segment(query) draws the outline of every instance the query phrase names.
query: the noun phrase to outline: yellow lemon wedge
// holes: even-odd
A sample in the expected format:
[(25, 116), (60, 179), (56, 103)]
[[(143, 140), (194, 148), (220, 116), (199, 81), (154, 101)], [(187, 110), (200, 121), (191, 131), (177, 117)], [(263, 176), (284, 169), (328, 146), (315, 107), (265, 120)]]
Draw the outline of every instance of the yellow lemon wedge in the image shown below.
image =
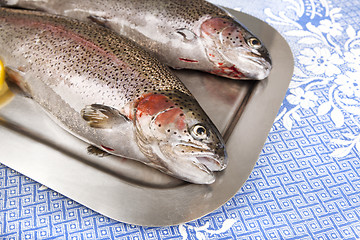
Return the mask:
[(3, 63), (0, 58), (0, 108), (4, 106), (6, 104), (13, 98), (14, 94), (9, 90), (7, 85), (5, 81), (5, 76), (6, 76), (5, 72), (5, 68)]
[(5, 68), (3, 63), (0, 58), (0, 92), (1, 94), (5, 84)]

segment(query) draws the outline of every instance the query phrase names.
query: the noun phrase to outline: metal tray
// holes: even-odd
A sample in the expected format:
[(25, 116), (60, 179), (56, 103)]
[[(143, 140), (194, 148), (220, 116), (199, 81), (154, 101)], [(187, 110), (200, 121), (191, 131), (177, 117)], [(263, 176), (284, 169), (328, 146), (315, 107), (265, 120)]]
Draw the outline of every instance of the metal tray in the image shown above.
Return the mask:
[(127, 223), (150, 226), (161, 226), (178, 224), (196, 219), (213, 211), (229, 200), (245, 182), (254, 166), (284, 97), (293, 73), (293, 56), (287, 43), (276, 31), (264, 22), (243, 13), (228, 10), (263, 41), (269, 50), (273, 61), (273, 69), (268, 79), (261, 81), (240, 81), (230, 80), (199, 72), (186, 70), (174, 71), (193, 93), (225, 137), (229, 158), (229, 164), (226, 170), (217, 174), (217, 181), (211, 185), (199, 185), (186, 183), (163, 174), (138, 162), (112, 156), (104, 157), (92, 156), (87, 153), (87, 145), (71, 135), (55, 124), (42, 109), (29, 99), (16, 95), (10, 103), (0, 109), (0, 141), (1, 163), (66, 196), (110, 218)]

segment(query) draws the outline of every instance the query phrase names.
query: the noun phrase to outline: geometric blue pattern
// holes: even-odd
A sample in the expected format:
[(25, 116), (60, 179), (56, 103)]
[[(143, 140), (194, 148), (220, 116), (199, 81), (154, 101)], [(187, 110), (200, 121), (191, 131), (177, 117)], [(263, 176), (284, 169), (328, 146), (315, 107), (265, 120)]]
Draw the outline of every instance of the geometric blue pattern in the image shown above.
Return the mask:
[[(156, 228), (131, 225), (115, 221), (101, 215), (51, 190), (5, 166), (0, 164), (0, 239), (178, 239), (345, 239), (360, 239), (360, 146), (359, 142), (360, 128), (359, 115), (339, 103), (348, 96), (353, 96), (352, 107), (357, 107), (356, 102), (360, 92), (346, 92), (344, 82), (336, 82), (344, 72), (358, 72), (348, 58), (349, 49), (335, 48), (358, 34), (360, 40), (360, 0), (331, 1), (319, 0), (268, 1), (256, 0), (252, 1), (214, 0), (212, 2), (243, 11), (266, 21), (279, 31), (287, 40), (295, 54), (295, 67), (306, 73), (302, 78), (306, 83), (300, 82), (299, 75), (295, 74), (290, 88), (254, 169), (246, 183), (231, 200), (213, 212), (197, 220), (182, 225)], [(312, 67), (305, 62), (308, 52), (303, 52), (306, 48), (316, 49), (311, 43), (299, 44), (300, 38), (293, 30), (314, 32), (309, 23), (316, 27), (323, 25), (322, 31), (327, 32), (324, 19), (331, 21), (338, 29), (328, 29), (329, 33), (324, 40), (329, 41), (327, 48), (332, 56), (339, 55), (333, 74), (338, 69), (342, 72), (330, 75), (326, 72), (310, 79)], [(336, 30), (343, 33), (335, 39), (331, 38), (331, 34), (336, 35)], [(332, 99), (331, 109), (325, 105)]]

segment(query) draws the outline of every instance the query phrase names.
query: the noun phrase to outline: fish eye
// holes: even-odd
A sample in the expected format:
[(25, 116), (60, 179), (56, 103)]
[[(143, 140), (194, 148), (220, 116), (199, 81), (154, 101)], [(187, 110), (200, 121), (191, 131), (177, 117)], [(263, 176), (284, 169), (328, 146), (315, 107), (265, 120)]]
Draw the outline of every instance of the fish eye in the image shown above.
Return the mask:
[(249, 46), (254, 48), (257, 49), (261, 48), (262, 44), (261, 44), (260, 40), (254, 37), (252, 37), (248, 39), (247, 42)]
[(201, 139), (206, 139), (208, 136), (207, 130), (204, 126), (200, 124), (197, 124), (193, 126), (191, 130), (191, 133), (194, 138)]

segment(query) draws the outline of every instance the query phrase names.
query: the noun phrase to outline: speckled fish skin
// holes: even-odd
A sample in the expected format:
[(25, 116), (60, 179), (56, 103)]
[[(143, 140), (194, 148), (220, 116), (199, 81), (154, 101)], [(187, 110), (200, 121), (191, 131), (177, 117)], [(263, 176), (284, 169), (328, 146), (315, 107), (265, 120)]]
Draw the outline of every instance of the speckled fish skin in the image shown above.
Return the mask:
[(62, 126), (78, 137), (110, 153), (143, 162), (168, 174), (193, 183), (209, 184), (215, 181), (213, 171), (220, 171), (226, 167), (227, 159), (223, 141), (218, 131), (191, 94), (171, 71), (139, 46), (131, 41), (121, 37), (111, 31), (98, 25), (37, 12), (0, 8), (0, 56), (5, 64), (9, 85), (16, 86), (33, 99), (53, 117)]
[(153, 52), (160, 61), (174, 68), (195, 69), (234, 79), (248, 79), (261, 80), (268, 76), (272, 67), (270, 56), (264, 44), (236, 20), (231, 17), (225, 10), (203, 0), (71, 0), (6, 0), (2, 0), (3, 4), (16, 5), (21, 7), (38, 9), (83, 20), (92, 19), (135, 41)]

